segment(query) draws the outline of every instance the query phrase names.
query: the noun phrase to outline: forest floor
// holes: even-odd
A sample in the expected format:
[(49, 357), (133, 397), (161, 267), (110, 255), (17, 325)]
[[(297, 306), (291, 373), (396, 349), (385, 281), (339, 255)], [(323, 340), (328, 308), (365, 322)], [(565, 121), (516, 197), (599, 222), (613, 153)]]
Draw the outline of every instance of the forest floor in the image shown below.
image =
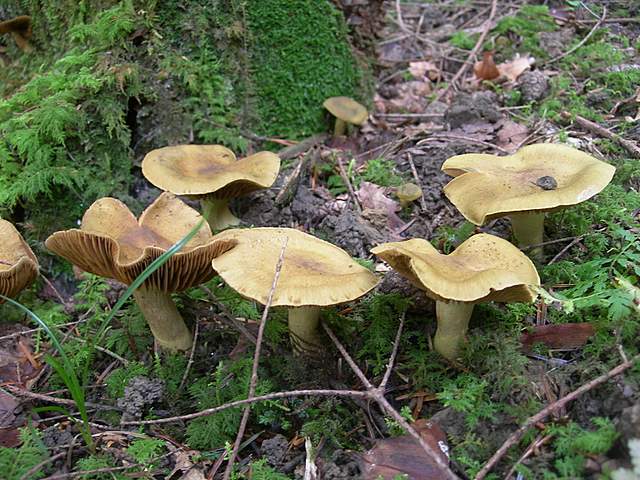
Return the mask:
[[(379, 287), (360, 302), (326, 312), (323, 320), (336, 339), (327, 338), (326, 356), (319, 360), (291, 356), (283, 311), (270, 309), (260, 357), (256, 395), (274, 394), (269, 400), (253, 403), (231, 479), (422, 479), (453, 478), (404, 432), (397, 415), (410, 422), (459, 478), (613, 478), (611, 472), (632, 466), (629, 441), (640, 436), (640, 293), (635, 290), (640, 274), (640, 9), (631, 2), (548, 2), (546, 6), (522, 2), (388, 2), (383, 25), (354, 8), (348, 19), (362, 31), (376, 31), (375, 86), (368, 122), (342, 139), (323, 133), (298, 143), (286, 139), (254, 140), (249, 149), (279, 148), (283, 167), (273, 187), (237, 200), (231, 207), (245, 226), (282, 226), (302, 229), (341, 247), (383, 277)], [(0, 414), (0, 465), (10, 478), (87, 479), (167, 478), (192, 480), (222, 478), (241, 423), (242, 408), (225, 408), (190, 419), (181, 417), (245, 399), (255, 361), (253, 352), (263, 308), (231, 291), (219, 278), (177, 296), (194, 332), (194, 348), (184, 356), (157, 352), (136, 305), (129, 302), (116, 314), (104, 343), (90, 351), (86, 344), (126, 287), (91, 275), (70, 280), (63, 275), (41, 285), (38, 310), (59, 331), (68, 360), (81, 373), (89, 417), (82, 419), (63, 380), (44, 359), (48, 337), (25, 321), (0, 325)], [(545, 295), (534, 304), (483, 304), (476, 307), (459, 363), (444, 362), (430, 343), (435, 330), (434, 303), (369, 253), (379, 243), (421, 237), (447, 254), (474, 233), (483, 232), (511, 240), (510, 222), (501, 218), (479, 227), (467, 222), (442, 192), (450, 177), (440, 170), (446, 158), (465, 153), (512, 154), (525, 145), (544, 142), (568, 144), (617, 167), (613, 182), (597, 196), (581, 204), (546, 216), (544, 256), (537, 265)], [(394, 192), (408, 182), (420, 186), (423, 198), (402, 207)], [(143, 204), (160, 193), (139, 176), (130, 195)], [(320, 390), (324, 393), (302, 395), (276, 394), (296, 390)], [(94, 438), (90, 447), (81, 436), (83, 425)], [(365, 395), (329, 394), (335, 390), (369, 392)], [(520, 437), (511, 436), (524, 426), (530, 427)]]

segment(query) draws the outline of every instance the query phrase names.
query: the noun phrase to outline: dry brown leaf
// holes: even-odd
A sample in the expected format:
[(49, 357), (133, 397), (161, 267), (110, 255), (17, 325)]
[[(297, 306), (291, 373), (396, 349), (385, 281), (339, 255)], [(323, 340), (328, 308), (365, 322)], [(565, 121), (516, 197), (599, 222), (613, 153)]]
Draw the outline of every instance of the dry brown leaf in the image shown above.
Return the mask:
[(355, 193), (363, 209), (363, 216), (372, 223), (379, 227), (386, 227), (392, 232), (398, 230), (406, 224), (394, 213), (400, 210), (400, 206), (398, 202), (386, 196), (387, 189), (372, 183), (363, 181), (358, 189)]
[(496, 66), (493, 57), (493, 52), (487, 51), (483, 53), (483, 59), (480, 61), (475, 63), (474, 68), (474, 72), (477, 78), (481, 80), (492, 80), (500, 76), (500, 72)]
[(528, 352), (532, 349), (535, 344), (541, 343), (552, 349), (566, 350), (578, 348), (584, 345), (595, 332), (594, 327), (589, 323), (572, 323), (570, 324), (561, 324), (543, 325), (535, 326), (532, 331), (522, 335), (521, 342), (523, 349)]
[[(407, 475), (408, 480), (436, 480), (448, 478), (446, 474), (424, 451), (417, 442), (410, 435), (404, 435), (397, 437), (378, 441), (374, 447), (359, 457), (363, 480), (390, 480), (399, 475)], [(442, 458), (448, 462), (448, 447), (445, 434), (439, 426), (433, 422), (422, 419), (417, 421), (413, 425), (425, 441), (435, 451), (440, 453)]]
[(534, 58), (527, 55), (521, 57), (519, 56), (508, 62), (502, 63), (496, 66), (501, 76), (504, 76), (508, 81), (515, 82), (520, 75), (531, 67), (535, 62)]
[(526, 139), (529, 133), (529, 131), (527, 127), (509, 119), (504, 119), (497, 123), (500, 128), (497, 133), (496, 145), (511, 153), (515, 153)]

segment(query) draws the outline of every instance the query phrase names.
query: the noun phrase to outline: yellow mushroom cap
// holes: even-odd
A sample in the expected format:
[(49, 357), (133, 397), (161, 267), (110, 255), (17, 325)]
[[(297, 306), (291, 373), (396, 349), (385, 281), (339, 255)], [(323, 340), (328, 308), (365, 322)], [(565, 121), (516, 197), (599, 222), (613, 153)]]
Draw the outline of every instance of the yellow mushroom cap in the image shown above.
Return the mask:
[(37, 259), (28, 245), (24, 240), (13, 224), (0, 218), (0, 294), (8, 297), (12, 297), (16, 295), (37, 277), (39, 267)]
[(444, 191), (447, 197), (470, 222), (480, 226), (488, 220), (519, 212), (543, 212), (577, 204), (594, 196), (607, 186), (615, 172), (615, 167), (571, 147), (551, 144), (537, 144), (524, 147), (513, 155), (500, 157), (487, 154), (468, 154), (451, 157), (443, 163), (442, 170), (455, 178), (445, 186)]
[(417, 185), (413, 183), (406, 183), (397, 188), (396, 193), (397, 198), (403, 203), (408, 203), (421, 198), (423, 194), (421, 188)]
[(540, 280), (535, 267), (531, 260), (517, 248), (507, 241), (489, 234), (477, 234), (462, 243), (455, 251), (448, 255), (441, 254), (425, 239), (411, 239), (406, 241), (386, 243), (375, 247), (370, 251), (390, 265), (400, 274), (435, 300), (446, 302), (452, 301), (477, 303), (486, 301), (509, 302), (531, 302), (536, 297), (528, 285), (540, 285)]
[(213, 259), (212, 266), (229, 286), (247, 298), (266, 304), (271, 289), (276, 267), (284, 240), (288, 239), (279, 280), (272, 301), (272, 306), (325, 306), (338, 304), (354, 300), (374, 288), (378, 281), (375, 275), (352, 259), (345, 251), (336, 246), (305, 233), (291, 228), (264, 228), (226, 230), (216, 235), (217, 239), (232, 239), (238, 242), (236, 247)]
[[(88, 272), (130, 284), (153, 261), (190, 232), (202, 218), (199, 213), (182, 202), (172, 194), (164, 192), (142, 213), (138, 221), (123, 203), (116, 199), (107, 197), (98, 200), (85, 212), (80, 229), (55, 232), (45, 242), (47, 248)], [(144, 287), (158, 289), (167, 293), (183, 290), (207, 281), (214, 276), (209, 263), (211, 259), (236, 245), (234, 240), (219, 240), (213, 237), (209, 225), (205, 222), (191, 240), (148, 278), (144, 283)]]
[(198, 195), (213, 194), (219, 198), (229, 198), (244, 195), (253, 191), (270, 187), (276, 179), (280, 168), (280, 158), (272, 152), (260, 152), (238, 160), (232, 151), (220, 145), (180, 145), (151, 150), (142, 161), (142, 173), (154, 186), (178, 195)]
[(327, 99), (323, 102), (323, 106), (333, 115), (343, 121), (356, 125), (361, 125), (368, 119), (368, 111), (363, 105), (348, 97), (340, 96), (338, 97), (332, 97)]

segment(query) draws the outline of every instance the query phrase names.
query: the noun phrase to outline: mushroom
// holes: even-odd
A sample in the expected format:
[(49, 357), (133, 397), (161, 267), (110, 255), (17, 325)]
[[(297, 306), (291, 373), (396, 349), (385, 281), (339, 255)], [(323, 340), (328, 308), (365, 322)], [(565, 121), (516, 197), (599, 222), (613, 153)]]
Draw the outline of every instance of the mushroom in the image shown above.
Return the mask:
[[(116, 199), (107, 197), (98, 200), (84, 213), (81, 228), (55, 232), (45, 242), (48, 249), (68, 260), (85, 271), (116, 280), (129, 285), (156, 259), (190, 232), (203, 217), (170, 193), (164, 192), (142, 214), (138, 221), (123, 203)], [(234, 240), (219, 240), (213, 237), (208, 226), (204, 224), (191, 240), (153, 273), (133, 294), (140, 309), (159, 345), (168, 350), (187, 350), (191, 345), (191, 335), (171, 297), (171, 293), (181, 291), (209, 280), (215, 275), (209, 265), (212, 258), (235, 246)]]
[(340, 96), (326, 99), (322, 104), (332, 115), (336, 117), (334, 129), (334, 136), (340, 136), (344, 135), (346, 128), (346, 124), (362, 125), (368, 119), (368, 111), (363, 105), (348, 97)]
[(18, 47), (25, 52), (30, 52), (32, 48), (28, 40), (31, 36), (32, 33), (31, 28), (31, 16), (19, 16), (12, 19), (0, 22), (0, 34), (11, 33)]
[(420, 187), (413, 183), (405, 183), (396, 189), (396, 195), (400, 202), (402, 208), (406, 207), (414, 201), (419, 199), (422, 197), (423, 193)]
[(178, 195), (185, 195), (200, 199), (203, 215), (211, 227), (215, 231), (239, 224), (240, 220), (233, 215), (227, 206), (230, 198), (241, 196), (257, 190), (270, 187), (276, 179), (280, 168), (280, 159), (276, 154), (265, 151), (238, 160), (232, 151), (220, 145), (180, 145), (157, 149), (148, 153), (142, 161), (142, 173), (154, 186)]
[[(34, 281), (38, 274), (39, 266), (37, 259), (32, 251), (13, 224), (6, 220), (0, 218), (0, 295), (7, 297), (13, 297), (28, 285)], [(5, 300), (0, 299), (0, 304)]]
[(506, 240), (487, 234), (477, 234), (468, 239), (449, 255), (440, 254), (427, 240), (417, 238), (399, 242), (385, 243), (370, 250), (436, 302), (437, 330), (433, 340), (435, 350), (450, 360), (455, 360), (466, 333), (474, 304), (487, 301), (506, 302), (532, 302), (536, 296), (529, 286), (541, 284), (535, 267), (529, 258)]
[(370, 291), (378, 282), (376, 276), (353, 260), (345, 251), (329, 243), (295, 229), (262, 227), (250, 229), (230, 229), (215, 236), (220, 240), (237, 240), (237, 246), (212, 260), (212, 267), (229, 286), (245, 297), (266, 305), (271, 288), (276, 267), (284, 241), (287, 241), (279, 280), (273, 295), (272, 305), (288, 307), (288, 319), (290, 336), (294, 353), (313, 355), (322, 350), (323, 345), (318, 329), (321, 308), (355, 300)]
[[(545, 212), (555, 211), (585, 201), (598, 193), (608, 185), (615, 172), (615, 167), (571, 147), (551, 144), (537, 144), (524, 147), (512, 155), (500, 157), (487, 154), (468, 154), (451, 157), (443, 163), (442, 170), (449, 175), (456, 177), (444, 187), (445, 194), (468, 221), (480, 226), (490, 219), (510, 216), (514, 236), (521, 248), (543, 243), (543, 225)], [(542, 249), (538, 247), (530, 253), (535, 257), (541, 257)]]

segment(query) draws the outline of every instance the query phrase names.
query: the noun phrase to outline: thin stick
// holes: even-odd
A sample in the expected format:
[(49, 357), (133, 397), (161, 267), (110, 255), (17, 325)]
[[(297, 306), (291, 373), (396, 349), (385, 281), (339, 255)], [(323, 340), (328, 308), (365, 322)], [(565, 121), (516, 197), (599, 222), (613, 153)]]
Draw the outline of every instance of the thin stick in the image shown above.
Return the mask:
[(551, 265), (557, 261), (571, 248), (577, 244), (582, 240), (582, 236), (578, 236), (580, 237), (577, 237), (563, 248), (563, 249), (550, 260), (547, 265)]
[(345, 183), (348, 189), (351, 198), (358, 213), (361, 214), (362, 212), (362, 208), (358, 200), (350, 180), (347, 175), (342, 163), (342, 160), (338, 154), (337, 158), (337, 162), (339, 170), (340, 175)]
[(66, 451), (62, 452), (47, 458), (34, 466), (22, 475), (19, 480), (28, 480), (32, 479), (35, 474), (43, 467), (48, 464), (53, 462), (67, 455)]
[(600, 18), (586, 36), (576, 45), (572, 48), (565, 52), (551, 59), (544, 64), (548, 65), (557, 61), (571, 54), (583, 46), (589, 39), (598, 29), (602, 24), (606, 18), (607, 10), (606, 6), (603, 5), (603, 10), (602, 15)]
[(552, 413), (588, 391), (629, 369), (640, 357), (640, 353), (630, 359), (628, 362), (623, 362), (608, 372), (594, 379), (558, 400), (550, 404), (538, 413), (530, 418), (517, 430), (510, 436), (475, 476), (474, 480), (483, 480), (487, 475), (506, 453), (511, 446), (515, 445), (530, 427), (543, 420)]
[[(36, 393), (21, 389), (12, 385), (4, 385), (3, 387), (18, 396), (55, 404), (76, 406), (75, 400), (59, 398), (47, 395)], [(123, 411), (119, 407), (94, 403), (90, 402), (85, 402), (86, 407), (102, 410), (106, 410)]]
[(507, 479), (511, 478), (517, 467), (533, 453), (537, 449), (546, 443), (548, 443), (554, 436), (550, 434), (545, 436), (539, 435), (532, 443), (523, 454), (510, 469), (504, 478)]
[(435, 140), (440, 140), (453, 139), (486, 146), (494, 149), (502, 153), (506, 154), (510, 154), (510, 152), (501, 147), (491, 143), (466, 136), (446, 133), (447, 134), (439, 134), (433, 135), (424, 139), (420, 140), (417, 144), (419, 146), (427, 142)]
[(186, 381), (191, 368), (194, 362), (194, 356), (198, 337), (199, 333), (199, 323), (197, 320), (194, 327), (194, 332), (191, 351), (186, 368), (181, 380), (178, 390), (182, 390)]
[[(415, 181), (418, 186), (422, 192), (422, 184), (413, 160), (411, 153), (407, 152), (408, 161)], [(419, 201), (420, 201), (421, 209), (424, 213), (427, 211), (426, 201), (423, 194), (421, 194)]]
[[(585, 129), (595, 134), (616, 142), (637, 158), (640, 158), (640, 147), (633, 142), (625, 139), (619, 135), (606, 129), (598, 124), (578, 115), (575, 115), (575, 122)], [(571, 116), (568, 112), (563, 112), (562, 116), (567, 118)]]
[(302, 396), (333, 396), (348, 397), (369, 398), (370, 394), (366, 391), (344, 390), (318, 389), (310, 389), (306, 390), (300, 390), (277, 392), (251, 398), (234, 401), (220, 406), (207, 409), (194, 413), (171, 417), (162, 418), (153, 420), (131, 421), (122, 421), (120, 425), (153, 425), (186, 421), (213, 415), (221, 411), (249, 404), (270, 400)]
[(493, 20), (495, 16), (497, 8), (497, 0), (492, 0), (489, 16), (485, 23), (484, 27), (475, 45), (465, 61), (449, 83), (446, 89), (441, 92), (432, 103), (440, 100), (449, 92), (452, 87), (466, 72), (468, 68), (472, 65), (473, 61), (482, 45), (491, 28)]
[(387, 414), (393, 418), (406, 432), (416, 440), (431, 460), (439, 467), (446, 478), (460, 480), (449, 468), (448, 462), (445, 462), (439, 454), (429, 445), (425, 441), (422, 437), (389, 403), (380, 389), (373, 386), (359, 368), (330, 328), (323, 322), (322, 326), (354, 373), (359, 378), (366, 388), (369, 394)]
[(587, 234), (582, 235), (578, 236), (565, 237), (544, 242), (532, 245), (530, 245), (520, 248), (523, 252), (536, 248), (557, 243), (561, 243), (567, 241), (573, 241), (579, 238), (580, 239), (584, 238)]
[[(258, 380), (258, 368), (264, 331), (267, 322), (269, 310), (271, 306), (282, 268), (286, 248), (289, 239), (285, 237), (276, 266), (274, 275), (271, 287), (266, 304), (264, 309), (259, 327), (255, 349), (251, 376), (249, 388), (248, 399), (254, 398), (255, 393)], [(247, 405), (244, 410), (233, 448), (228, 460), (226, 469), (224, 473), (223, 480), (229, 480), (233, 470), (233, 466), (247, 425), (250, 412), (250, 405)]]
[(379, 390), (384, 391), (389, 379), (392, 372), (399, 345), (406, 315), (406, 312), (403, 312), (400, 318), (399, 326), (397, 331), (392, 350), (392, 352), (388, 361), (387, 368), (384, 376), (378, 387)]

